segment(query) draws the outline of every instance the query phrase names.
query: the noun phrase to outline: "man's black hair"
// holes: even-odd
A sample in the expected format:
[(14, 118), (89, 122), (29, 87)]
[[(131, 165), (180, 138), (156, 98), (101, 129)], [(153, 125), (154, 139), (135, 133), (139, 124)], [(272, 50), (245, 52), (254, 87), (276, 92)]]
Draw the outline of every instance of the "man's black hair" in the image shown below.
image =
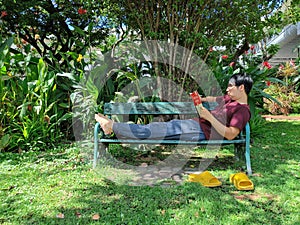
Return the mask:
[(253, 81), (251, 77), (245, 73), (240, 73), (232, 75), (229, 81), (230, 82), (234, 83), (235, 87), (236, 86), (244, 85), (245, 91), (247, 95), (249, 94), (251, 90), (253, 85)]

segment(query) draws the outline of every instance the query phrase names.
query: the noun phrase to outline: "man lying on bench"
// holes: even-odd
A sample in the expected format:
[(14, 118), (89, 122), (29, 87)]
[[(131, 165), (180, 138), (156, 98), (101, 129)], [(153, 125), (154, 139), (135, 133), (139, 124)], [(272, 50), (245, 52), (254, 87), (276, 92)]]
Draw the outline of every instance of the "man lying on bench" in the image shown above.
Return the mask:
[(215, 97), (208, 96), (208, 97), (201, 98), (203, 102), (217, 102), (218, 106), (214, 110), (210, 111), (203, 107), (197, 109), (199, 116), (198, 118), (182, 120), (175, 119), (167, 122), (154, 122), (147, 124), (132, 124), (115, 122), (112, 120), (101, 114), (96, 114), (95, 118), (107, 136), (113, 132), (120, 139), (158, 139), (194, 141), (208, 140), (217, 139), (215, 140), (224, 139), (233, 140), (245, 126), (251, 116), (248, 101), (248, 95), (253, 85), (253, 81), (251, 77), (245, 74), (235, 74), (230, 79), (226, 90), (227, 94), (223, 96)]

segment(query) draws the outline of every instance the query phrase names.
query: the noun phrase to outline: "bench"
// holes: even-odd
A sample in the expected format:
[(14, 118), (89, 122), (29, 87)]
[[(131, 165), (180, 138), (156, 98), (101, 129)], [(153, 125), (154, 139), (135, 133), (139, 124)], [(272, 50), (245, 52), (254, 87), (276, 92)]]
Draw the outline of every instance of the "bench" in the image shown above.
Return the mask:
[[(214, 145), (234, 145), (235, 155), (242, 155), (246, 162), (246, 167), (248, 175), (252, 175), (252, 172), (250, 158), (250, 128), (249, 123), (247, 123), (244, 130), (233, 140), (210, 140), (194, 141), (172, 140), (153, 140), (145, 139), (147, 140), (135, 139), (122, 139), (120, 140), (114, 137), (104, 135), (99, 123), (97, 122), (94, 128), (94, 152), (93, 167), (96, 167), (99, 156), (99, 144), (101, 144), (107, 152), (110, 144), (150, 144), (173, 145), (195, 145), (199, 146)], [(196, 116), (198, 115), (194, 105), (192, 102), (140, 102), (136, 103), (104, 103), (104, 115), (108, 115), (110, 117), (113, 115), (133, 116), (134, 115), (150, 115), (154, 116), (165, 115), (178, 115), (180, 116), (185, 115)], [(205, 102), (203, 105), (210, 110), (212, 109), (212, 105)]]

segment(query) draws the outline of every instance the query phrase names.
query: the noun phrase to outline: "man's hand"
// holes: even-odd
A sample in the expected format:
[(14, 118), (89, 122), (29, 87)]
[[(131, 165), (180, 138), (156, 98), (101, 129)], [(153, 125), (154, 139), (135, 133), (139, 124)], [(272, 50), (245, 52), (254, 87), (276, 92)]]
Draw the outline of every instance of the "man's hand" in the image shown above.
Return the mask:
[(200, 117), (210, 122), (211, 122), (211, 121), (213, 117), (213, 116), (205, 107), (201, 106), (202, 107), (198, 107), (197, 110)]
[(239, 133), (240, 131), (238, 128), (234, 127), (227, 127), (219, 122), (205, 107), (201, 106), (202, 107), (198, 107), (197, 110), (198, 112), (200, 117), (210, 122), (211, 124), (219, 134), (225, 137), (226, 139), (231, 140), (235, 138)]

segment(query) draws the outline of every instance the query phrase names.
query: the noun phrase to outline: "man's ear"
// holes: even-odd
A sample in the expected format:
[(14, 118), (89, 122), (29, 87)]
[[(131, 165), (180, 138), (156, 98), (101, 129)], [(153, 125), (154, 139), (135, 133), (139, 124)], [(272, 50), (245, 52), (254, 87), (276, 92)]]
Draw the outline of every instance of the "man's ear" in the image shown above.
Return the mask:
[(245, 89), (244, 84), (243, 84), (239, 86), (240, 91), (245, 91)]

